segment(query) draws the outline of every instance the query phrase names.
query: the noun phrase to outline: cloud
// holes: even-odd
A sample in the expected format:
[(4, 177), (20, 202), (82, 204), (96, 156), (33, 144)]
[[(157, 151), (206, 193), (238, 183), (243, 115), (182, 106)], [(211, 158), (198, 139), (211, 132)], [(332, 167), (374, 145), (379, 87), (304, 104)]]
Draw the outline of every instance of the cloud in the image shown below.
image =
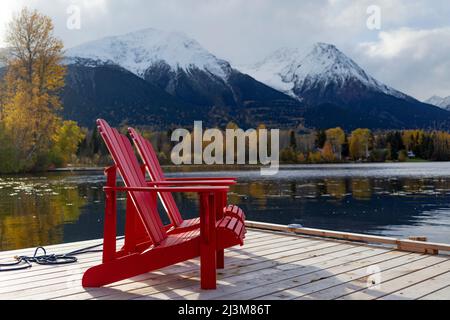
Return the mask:
[[(448, 41), (448, 34), (444, 30), (449, 27), (450, 5), (448, 0), (357, 0), (148, 0), (1, 0), (0, 5), (0, 46), (2, 29), (13, 11), (25, 5), (35, 8), (52, 17), (55, 23), (55, 31), (68, 47), (109, 35), (121, 34), (149, 27), (166, 30), (181, 31), (196, 39), (206, 48), (221, 58), (229, 60), (235, 65), (252, 63), (263, 58), (280, 47), (294, 47), (305, 48), (316, 42), (328, 42), (336, 45), (380, 80), (420, 98), (436, 93), (450, 95), (450, 89), (445, 89), (450, 77), (442, 71), (449, 59), (450, 53), (444, 41)], [(366, 25), (367, 8), (372, 5), (380, 6), (382, 27), (380, 31), (369, 30)], [(68, 5), (79, 5), (81, 12), (81, 30), (70, 30), (66, 27)]]
[(402, 28), (390, 31), (380, 32), (378, 39), (374, 41), (361, 43), (355, 50), (354, 54), (369, 70), (379, 78), (401, 90), (423, 100), (434, 94), (445, 96), (450, 95), (450, 27), (432, 29), (420, 29)]
[(5, 36), (5, 32), (7, 27), (7, 25), (13, 14), (13, 12), (20, 8), (20, 2), (18, 1), (5, 1), (0, 4), (0, 47), (4, 46), (5, 45), (3, 40)]

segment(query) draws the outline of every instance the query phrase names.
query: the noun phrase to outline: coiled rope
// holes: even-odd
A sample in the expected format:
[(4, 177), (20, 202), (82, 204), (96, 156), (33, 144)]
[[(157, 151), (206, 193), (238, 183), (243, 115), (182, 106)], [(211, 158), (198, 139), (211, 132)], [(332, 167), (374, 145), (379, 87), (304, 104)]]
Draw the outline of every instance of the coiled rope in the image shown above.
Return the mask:
[[(102, 247), (103, 243), (100, 244), (80, 249), (64, 254), (47, 254), (45, 247), (38, 247), (35, 251), (34, 256), (17, 256), (13, 258), (17, 261), (16, 262), (5, 264), (0, 264), (0, 272), (16, 271), (21, 270), (32, 268), (33, 263), (40, 265), (61, 265), (70, 264), (78, 262), (77, 256), (90, 253), (99, 253), (104, 251), (100, 249), (96, 250), (96, 248)], [(125, 237), (120, 237), (116, 239), (119, 240), (123, 239)], [(37, 255), (41, 251), (44, 253), (41, 255)]]

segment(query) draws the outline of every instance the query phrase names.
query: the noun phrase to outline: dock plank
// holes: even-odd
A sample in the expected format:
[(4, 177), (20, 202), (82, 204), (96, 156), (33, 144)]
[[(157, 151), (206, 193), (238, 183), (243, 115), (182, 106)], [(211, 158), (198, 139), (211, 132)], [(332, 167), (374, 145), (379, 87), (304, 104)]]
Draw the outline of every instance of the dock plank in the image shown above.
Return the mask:
[(183, 298), (191, 300), (202, 299), (234, 299), (243, 300), (251, 299), (252, 295), (260, 293), (259, 289), (265, 285), (271, 285), (279, 283), (286, 279), (292, 279), (305, 274), (313, 273), (319, 268), (324, 269), (363, 257), (379, 254), (386, 251), (383, 249), (375, 249), (363, 247), (356, 247), (348, 250), (343, 250), (327, 256), (323, 258), (314, 257), (306, 260), (302, 260), (273, 268), (260, 271), (254, 274), (249, 274), (228, 279), (225, 283), (219, 282), (221, 285), (216, 291), (195, 292), (193, 287), (180, 290), (174, 290), (161, 294), (151, 295), (150, 299), (157, 298), (164, 299)]
[[(402, 255), (402, 253), (392, 252), (388, 252), (378, 249), (371, 249), (373, 250), (366, 251), (341, 259), (338, 258), (324, 265), (320, 264), (321, 263), (312, 265), (306, 273), (286, 272), (279, 272), (276, 276), (276, 281), (260, 281), (257, 286), (255, 286), (248, 290), (242, 292), (234, 298), (241, 300), (259, 299), (261, 297), (281, 291), (286, 292), (291, 288), (304, 284), (314, 284), (320, 280), (330, 277), (333, 277), (337, 274), (342, 273), (355, 268), (352, 262), (360, 265), (369, 265), (392, 258), (392, 255)], [(218, 299), (231, 299), (231, 295), (218, 296)]]
[[(97, 289), (87, 289), (79, 288), (59, 294), (46, 295), (45, 297), (49, 299), (61, 297), (66, 299), (79, 298), (89, 299), (96, 298), (110, 299), (121, 298), (124, 292), (135, 294), (144, 294), (141, 292), (137, 292), (139, 289), (144, 290), (147, 295), (149, 291), (154, 292), (159, 292), (157, 286), (163, 283), (164, 286), (175, 287), (180, 287), (192, 285), (192, 283), (186, 284), (179, 279), (182, 278), (188, 279), (199, 276), (199, 263), (197, 258), (192, 268), (180, 270), (179, 272), (170, 272), (172, 269), (165, 271), (163, 277), (159, 276), (155, 276), (155, 273), (151, 273), (146, 277), (141, 275), (139, 281), (135, 279), (123, 281), (117, 284), (109, 285), (107, 290)], [(237, 274), (245, 272), (249, 272), (253, 269), (264, 268), (270, 267), (267, 262), (244, 255), (230, 258), (226, 254), (226, 271), (220, 271), (218, 277), (225, 277), (230, 274)], [(267, 256), (280, 256), (280, 254), (289, 257), (294, 257), (299, 259), (298, 254), (301, 251), (312, 254), (321, 254), (321, 248), (331, 248), (342, 251), (343, 247), (337, 244), (329, 243), (322, 243), (287, 251), (271, 249)], [(277, 264), (279, 259), (268, 261), (271, 265)], [(109, 290), (112, 288), (117, 291)], [(198, 285), (198, 280), (195, 284)]]
[[(368, 286), (368, 282), (373, 274), (374, 272), (365, 268), (354, 270), (342, 275), (339, 275), (334, 278), (323, 280), (329, 282), (329, 288), (321, 289), (321, 284), (313, 290), (320, 290), (303, 295), (297, 295), (296, 299), (303, 300), (309, 300), (313, 299), (320, 300), (333, 300), (348, 294), (366, 289)], [(395, 268), (406, 268), (412, 270), (418, 266), (423, 266), (427, 264), (426, 256), (415, 254), (408, 254), (404, 256), (389, 261), (385, 264), (377, 264), (376, 266), (380, 269), (382, 277), (381, 280), (386, 281), (394, 277), (393, 275), (386, 274), (386, 271)]]
[(416, 300), (431, 294), (435, 292), (445, 288), (450, 281), (450, 271), (443, 274), (439, 275), (420, 283), (416, 284), (404, 289), (395, 292), (381, 298), (383, 300)]
[[(340, 252), (344, 250), (356, 250), (353, 248), (347, 248), (340, 246), (328, 246), (321, 250), (318, 247), (314, 248), (307, 248), (299, 249), (292, 255), (278, 258), (275, 260), (270, 260), (270, 256), (266, 256), (266, 259), (260, 259), (263, 261), (249, 266), (243, 265), (234, 270), (231, 270), (218, 277), (218, 285), (222, 285), (226, 286), (231, 284), (234, 286), (240, 285), (236, 282), (244, 279), (251, 279), (257, 276), (259, 272), (285, 264), (314, 258), (319, 259), (330, 259), (333, 257), (333, 253)], [(150, 295), (157, 297), (156, 294), (170, 295), (171, 293), (166, 291), (172, 291), (176, 289), (174, 293), (180, 297), (184, 294), (190, 294), (194, 292), (198, 292), (198, 286), (199, 276), (197, 271), (196, 277), (188, 280), (195, 280), (195, 282), (180, 282), (175, 285), (170, 287), (170, 290), (160, 286), (148, 287), (136, 290), (128, 291), (136, 296), (136, 298), (145, 298)], [(119, 293), (113, 296), (106, 297), (108, 299), (124, 299), (123, 295)]]
[[(412, 286), (417, 283), (420, 283), (449, 271), (450, 265), (450, 260), (446, 259), (441, 259), (438, 263), (433, 263), (429, 266), (425, 265), (425, 269), (423, 266), (418, 266), (416, 270), (393, 270), (398, 276), (391, 280), (383, 282), (380, 288), (373, 290), (369, 288), (344, 296), (339, 299), (345, 300), (380, 299), (395, 292)], [(396, 298), (401, 299), (401, 296)]]
[[(7, 295), (11, 297), (21, 296), (26, 293), (27, 296), (40, 292), (40, 287), (44, 285), (53, 292), (56, 290), (66, 289), (66, 279), (68, 275), (62, 270), (59, 274), (59, 277), (53, 274), (53, 277), (48, 281), (43, 281), (39, 278), (35, 281), (28, 281), (21, 286), (15, 286), (11, 288), (4, 289), (0, 288), (0, 298)], [(322, 244), (321, 242), (298, 238), (299, 239), (293, 239), (291, 244), (287, 241), (288, 244), (283, 246), (271, 244), (261, 247), (257, 247), (259, 252), (263, 254), (276, 254), (289, 255), (291, 250), (299, 250), (299, 247), (304, 249), (308, 245), (318, 246)], [(164, 269), (164, 271), (159, 271), (152, 273), (152, 276), (157, 279), (161, 279), (165, 275), (176, 275), (185, 273), (193, 270), (198, 271), (199, 267), (198, 259), (186, 263), (182, 263), (172, 267)], [(244, 250), (233, 252), (227, 251), (226, 259), (227, 265), (238, 261), (250, 259), (252, 254)], [(78, 268), (74, 265), (74, 272), (69, 275), (71, 278), (71, 286), (73, 281), (81, 282), (82, 275), (93, 263), (85, 263), (83, 264), (78, 264)], [(135, 281), (139, 278), (139, 281), (146, 280), (141, 277), (133, 279)], [(336, 245), (338, 244), (330, 242), (326, 245)], [(81, 287), (77, 289), (84, 292), (85, 290)], [(96, 263), (100, 263), (99, 259)], [(35, 277), (39, 277), (38, 273)], [(8, 289), (8, 293), (4, 291)]]
[[(32, 280), (31, 277), (42, 277), (48, 275), (58, 276), (58, 272), (72, 272), (73, 269), (77, 269), (81, 267), (85, 264), (92, 266), (101, 262), (101, 256), (97, 253), (90, 253), (80, 256), (80, 261), (76, 265), (60, 266), (38, 266), (36, 265), (25, 273), (21, 272), (5, 273), (0, 273), (0, 293), (3, 286), (9, 285), (8, 281), (16, 279), (25, 282)], [(310, 239), (304, 238), (294, 238), (278, 237), (261, 240), (261, 237), (257, 239), (252, 238), (246, 242), (246, 248), (249, 249), (253, 248), (259, 250), (265, 250), (274, 247), (280, 247), (280, 243), (289, 244), (294, 241), (298, 244), (305, 241), (310, 241)], [(235, 254), (243, 254), (238, 248), (230, 250), (229, 256), (233, 256)], [(117, 243), (119, 249), (123, 244), (123, 240)], [(78, 249), (83, 247), (84, 243), (80, 243), (82, 244), (73, 248)]]
[[(263, 300), (278, 300), (283, 299), (308, 300), (312, 299), (325, 300), (331, 300), (333, 295), (342, 292), (343, 287), (351, 281), (350, 288), (354, 289), (359, 288), (363, 289), (367, 288), (366, 281), (368, 268), (375, 265), (383, 270), (385, 270), (400, 265), (410, 263), (415, 260), (421, 260), (423, 257), (406, 253), (397, 255), (397, 251), (392, 255), (380, 257), (380, 259), (370, 261), (370, 264), (364, 263), (367, 261), (358, 261), (358, 263), (348, 264), (348, 268), (343, 270), (333, 270), (333, 276), (328, 276), (318, 277), (310, 283), (305, 283), (301, 285), (257, 298)], [(355, 269), (350, 270), (351, 266)]]
[[(84, 272), (89, 268), (101, 262), (101, 253), (89, 253), (79, 257), (79, 263), (62, 266), (34, 266), (28, 270), (0, 273), (0, 299), (26, 299), (45, 300), (49, 299), (78, 300), (87, 299), (112, 300), (135, 299), (139, 300), (172, 299), (186, 300), (207, 299), (236, 299), (240, 300), (255, 299), (261, 300), (276, 299), (450, 299), (450, 257), (445, 255), (433, 256), (403, 251), (399, 251), (394, 248), (342, 240), (321, 238), (314, 235), (297, 235), (278, 231), (248, 229), (245, 247), (226, 250), (226, 269), (218, 271), (218, 289), (214, 291), (201, 291), (199, 283), (199, 260), (195, 259), (153, 272), (97, 289), (81, 288), (81, 279)], [(62, 253), (102, 243), (100, 239), (45, 247), (49, 253)], [(382, 286), (376, 290), (368, 290), (367, 285), (367, 268), (371, 266), (377, 266), (381, 269)], [(33, 255), (34, 249), (0, 252), (0, 263), (7, 263), (16, 255)], [(117, 243), (118, 249), (124, 244), (121, 239)]]
[(420, 298), (419, 300), (450, 300), (450, 285), (449, 285), (444, 288), (440, 290), (436, 291), (425, 296)]

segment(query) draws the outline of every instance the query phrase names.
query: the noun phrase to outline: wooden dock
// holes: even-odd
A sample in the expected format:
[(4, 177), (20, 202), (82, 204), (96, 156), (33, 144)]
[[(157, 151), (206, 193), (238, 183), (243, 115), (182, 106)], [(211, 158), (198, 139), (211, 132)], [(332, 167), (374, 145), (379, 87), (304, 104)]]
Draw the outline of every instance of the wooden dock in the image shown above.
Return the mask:
[[(315, 299), (325, 300), (357, 299), (361, 300), (384, 299), (435, 299), (450, 300), (450, 256), (436, 253), (440, 250), (448, 250), (450, 246), (434, 244), (427, 245), (412, 241), (400, 242), (396, 239), (339, 233), (329, 234), (311, 229), (295, 229), (273, 225), (249, 223), (249, 227), (256, 227), (260, 229), (249, 229), (246, 244), (243, 248), (235, 248), (226, 251), (226, 269), (218, 272), (218, 289), (214, 291), (200, 291), (199, 286), (199, 260), (194, 260), (98, 289), (85, 289), (81, 287), (81, 276), (86, 269), (100, 262), (101, 254), (95, 253), (79, 256), (79, 263), (62, 266), (34, 266), (27, 270), (0, 273), (0, 300), (31, 299), (43, 300), (52, 299), (78, 300), (91, 299), (119, 300), (128, 299), (164, 300), (171, 299), (183, 300), (216, 299), (220, 300)], [(50, 246), (46, 247), (49, 253), (63, 253), (100, 243), (100, 240)], [(12, 257), (20, 255), (33, 255), (34, 249), (0, 252), (0, 263), (7, 263)], [(322, 238), (316, 235), (330, 236), (339, 239)], [(435, 254), (417, 253), (417, 249)], [(369, 244), (354, 241), (374, 242), (379, 244)]]

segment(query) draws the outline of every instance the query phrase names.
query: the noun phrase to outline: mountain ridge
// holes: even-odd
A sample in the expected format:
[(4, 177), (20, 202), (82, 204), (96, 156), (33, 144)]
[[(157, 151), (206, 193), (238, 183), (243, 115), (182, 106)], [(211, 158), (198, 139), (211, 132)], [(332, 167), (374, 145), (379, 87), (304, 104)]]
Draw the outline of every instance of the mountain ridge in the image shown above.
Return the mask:
[[(312, 126), (332, 126), (337, 125), (354, 128), (360, 126), (365, 126), (371, 128), (407, 128), (414, 127), (431, 128), (448, 127), (450, 120), (450, 113), (431, 105), (419, 101), (414, 98), (384, 84), (371, 76), (353, 60), (347, 56), (332, 44), (317, 43), (306, 50), (302, 50), (294, 48), (283, 48), (274, 52), (261, 61), (249, 67), (240, 69), (264, 83), (296, 98), (306, 104), (308, 110), (305, 114), (306, 124)], [(333, 118), (327, 117), (333, 113)]]
[[(224, 121), (235, 121), (244, 126), (250, 126), (259, 125), (257, 121), (272, 122), (279, 126), (297, 126), (299, 114), (302, 110), (302, 104), (296, 100), (252, 78), (231, 67), (230, 63), (217, 57), (206, 50), (196, 41), (180, 33), (167, 32), (154, 29), (145, 29), (133, 33), (96, 40), (68, 50), (65, 63), (72, 67), (70, 72), (76, 72), (77, 68), (113, 68), (118, 67), (128, 71), (137, 77), (180, 101), (192, 109), (199, 111), (202, 115), (196, 120), (202, 120), (211, 125), (224, 125)], [(178, 123), (175, 118), (180, 117), (184, 110), (177, 111), (173, 109), (171, 123)], [(296, 120), (289, 120), (287, 116), (289, 109)], [(72, 104), (70, 99), (65, 103)], [(127, 107), (124, 100), (122, 106)], [(270, 110), (271, 104), (275, 110)], [(209, 114), (209, 118), (204, 117)]]
[(64, 62), (68, 67), (65, 90), (62, 95), (65, 117), (90, 127), (96, 117), (101, 116), (115, 124), (148, 125), (163, 129), (168, 127), (189, 125), (195, 120), (203, 120), (207, 126), (224, 126), (232, 120), (242, 127), (253, 127), (263, 124), (279, 128), (296, 128), (304, 125), (316, 128), (339, 126), (349, 129), (363, 126), (371, 129), (450, 128), (450, 112), (417, 100), (386, 85), (371, 76), (354, 61), (332, 44), (318, 43), (306, 51), (289, 48), (280, 49), (248, 70), (234, 67), (227, 60), (220, 59), (205, 49), (195, 40), (181, 33), (161, 31), (149, 28), (131, 33), (94, 40), (68, 50)]
[(227, 77), (231, 71), (231, 65), (227, 62), (218, 58), (206, 50), (195, 40), (185, 35), (184, 33), (163, 31), (151, 28), (148, 28), (121, 35), (107, 37), (85, 43), (67, 50), (66, 55), (73, 62), (82, 63), (84, 59), (87, 64), (96, 65), (104, 63), (109, 63), (119, 65), (128, 70), (143, 78), (146, 71), (151, 65), (163, 62), (170, 67), (172, 71), (177, 71), (177, 69), (188, 71), (193, 68), (197, 68), (208, 72), (223, 79)]
[(439, 107), (445, 110), (450, 111), (450, 96), (444, 98), (436, 95), (434, 96), (424, 102), (438, 107)]
[[(415, 99), (380, 82), (368, 74), (354, 61), (339, 50), (335, 45), (318, 42), (310, 48), (306, 50), (301, 50), (297, 48), (283, 48), (276, 51), (261, 61), (249, 67), (242, 69), (247, 73), (251, 75), (256, 79), (286, 93), (288, 93), (300, 99), (305, 99), (301, 94), (312, 87), (319, 86), (325, 88), (331, 85), (341, 88), (349, 81), (360, 83), (365, 87), (372, 89), (378, 92), (409, 100)], [(319, 101), (322, 102), (332, 102), (330, 101)]]

